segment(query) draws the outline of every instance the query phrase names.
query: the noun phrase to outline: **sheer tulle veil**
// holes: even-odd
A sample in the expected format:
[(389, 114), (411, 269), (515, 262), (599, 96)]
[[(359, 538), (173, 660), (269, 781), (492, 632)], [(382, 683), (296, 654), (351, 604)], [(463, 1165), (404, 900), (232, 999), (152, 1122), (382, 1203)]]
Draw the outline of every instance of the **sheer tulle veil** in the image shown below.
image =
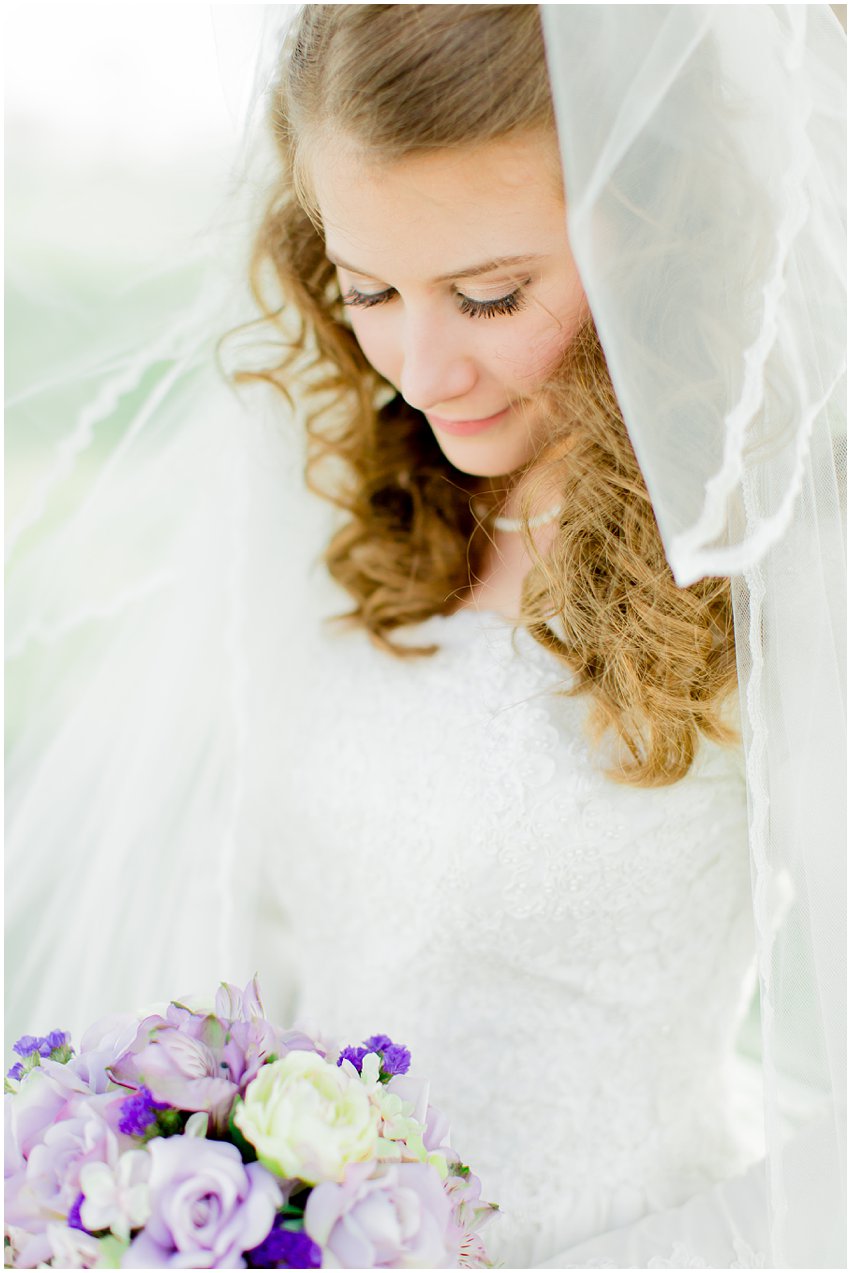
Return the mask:
[[(708, 575), (730, 575), (734, 594), (758, 969), (766, 1160), (755, 1170), (753, 1196), (771, 1267), (843, 1266), (845, 1189), (844, 545), (845, 399), (845, 38), (828, 5), (543, 5), (541, 11), (561, 147), (571, 243), (675, 578), (682, 586)], [(263, 130), (264, 97), (294, 6), (213, 6), (224, 88), (238, 128), (231, 190), (196, 243), (204, 267), (192, 302), (121, 335), (72, 367), (40, 376), (10, 404), (9, 430), (38, 428), (60, 380), (80, 386), (80, 408), (63, 419), (28, 486), (7, 537), (7, 675), (22, 705), (7, 755), (7, 1003), (10, 1034), (86, 1025), (100, 1014), (243, 977), (281, 957), (253, 944), (263, 906), (264, 804), (275, 791), (266, 690), (300, 629), (289, 617), (321, 606), (326, 582), (314, 563), (337, 514), (305, 491), (297, 402), (281, 428), (281, 403), (230, 388), (216, 366), (217, 339), (252, 314), (243, 281), (249, 240), (272, 170)], [(266, 997), (285, 1016), (291, 993), (284, 976)], [(82, 481), (77, 460), (97, 454)]]
[[(838, 1235), (844, 1204), (844, 709), (844, 521), (846, 334), (844, 320), (844, 35), (828, 6), (551, 6), (542, 8), (562, 145), (571, 239), (636, 454), (639, 458), (674, 575), (683, 586), (705, 575), (729, 574), (733, 580), (742, 718), (747, 761), (754, 912), (758, 943), (772, 1260), (778, 1267), (842, 1261)], [(809, 1142), (788, 1130), (799, 1103), (824, 1109), (821, 1137)]]

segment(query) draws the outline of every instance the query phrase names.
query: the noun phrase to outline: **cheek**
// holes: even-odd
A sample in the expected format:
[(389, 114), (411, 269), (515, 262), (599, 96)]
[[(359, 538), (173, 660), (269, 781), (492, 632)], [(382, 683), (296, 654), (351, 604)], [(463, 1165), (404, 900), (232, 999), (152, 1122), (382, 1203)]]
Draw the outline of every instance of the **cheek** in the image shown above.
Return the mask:
[(560, 318), (538, 308), (528, 315), (528, 324), (524, 332), (516, 331), (512, 341), (503, 345), (492, 365), (501, 368), (502, 377), (511, 379), (528, 390), (532, 390), (549, 376), (558, 365), (562, 356), (576, 333), (584, 316), (574, 310)]
[(386, 317), (377, 313), (358, 312), (351, 314), (351, 324), (352, 330), (364, 355), (375, 370), (385, 378), (395, 384), (398, 380), (400, 368), (400, 356), (398, 342), (394, 335), (392, 323), (388, 322)]

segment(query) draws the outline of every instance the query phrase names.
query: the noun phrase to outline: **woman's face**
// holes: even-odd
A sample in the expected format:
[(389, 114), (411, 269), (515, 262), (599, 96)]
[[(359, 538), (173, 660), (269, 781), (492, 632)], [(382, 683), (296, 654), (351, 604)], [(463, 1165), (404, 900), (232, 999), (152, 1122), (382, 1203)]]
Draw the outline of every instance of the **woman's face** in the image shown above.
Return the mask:
[(531, 459), (543, 439), (544, 424), (528, 407), (528, 399), (556, 365), (589, 311), (567, 238), (564, 201), (555, 143), (548, 134), (538, 132), (455, 151), (445, 150), (378, 167), (359, 149), (329, 141), (313, 152), (310, 173), (325, 232), (327, 257), (335, 264), (354, 332), (367, 359), (428, 421), (448, 461), (465, 473), (484, 476), (509, 475)]

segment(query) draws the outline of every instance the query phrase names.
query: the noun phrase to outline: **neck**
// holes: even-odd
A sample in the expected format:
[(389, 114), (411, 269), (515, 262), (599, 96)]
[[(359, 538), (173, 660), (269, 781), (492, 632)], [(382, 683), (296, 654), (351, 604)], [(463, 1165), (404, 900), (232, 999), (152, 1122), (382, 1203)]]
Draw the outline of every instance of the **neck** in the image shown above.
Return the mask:
[[(497, 517), (515, 522), (522, 517), (525, 497), (532, 493), (533, 485), (531, 479), (524, 475), (512, 482), (510, 477), (486, 478), (475, 500), (475, 507), (482, 517)], [(527, 511), (530, 521), (552, 514), (554, 508), (560, 507), (561, 494), (554, 486), (547, 484), (537, 489)]]

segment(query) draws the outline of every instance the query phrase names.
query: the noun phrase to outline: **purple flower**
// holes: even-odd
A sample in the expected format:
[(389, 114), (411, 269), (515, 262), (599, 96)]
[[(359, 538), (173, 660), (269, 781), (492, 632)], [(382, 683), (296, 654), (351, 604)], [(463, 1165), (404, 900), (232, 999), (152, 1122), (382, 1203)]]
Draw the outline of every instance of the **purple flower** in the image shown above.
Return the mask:
[(345, 1059), (350, 1061), (358, 1073), (362, 1072), (363, 1058), (370, 1053), (377, 1053), (381, 1058), (381, 1070), (383, 1078), (406, 1074), (410, 1067), (411, 1058), (409, 1050), (404, 1046), (393, 1043), (389, 1036), (382, 1034), (376, 1034), (366, 1039), (361, 1047), (346, 1047), (341, 1051), (336, 1064), (340, 1067)]
[(66, 1032), (57, 1030), (44, 1037), (27, 1035), (22, 1036), (13, 1046), (13, 1051), (19, 1056), (23, 1058), (35, 1053), (44, 1058), (49, 1058), (53, 1052), (65, 1047), (70, 1043), (70, 1035)]
[(319, 1244), (328, 1263), (343, 1268), (419, 1267), (432, 1268), (458, 1267), (459, 1237), (451, 1202), (444, 1191), (437, 1172), (427, 1164), (404, 1162), (377, 1166), (373, 1163), (353, 1164), (347, 1167), (343, 1184), (328, 1182), (315, 1186), (308, 1199), (304, 1217), (305, 1232)]
[(80, 1216), (81, 1208), (85, 1198), (84, 1194), (80, 1192), (75, 1202), (68, 1213), (67, 1222), (69, 1227), (85, 1232), (87, 1231), (82, 1223)]
[(218, 1052), (224, 1036), (224, 1029), (215, 1018), (199, 1019), (210, 1028), (197, 1032), (171, 1024), (163, 1018), (147, 1018), (139, 1027), (136, 1039), (129, 1049), (109, 1067), (109, 1073), (119, 1085), (136, 1089), (146, 1088), (156, 1098), (184, 1110), (210, 1112), (212, 1129), (221, 1132), (226, 1126), (229, 1112), (238, 1090), (226, 1066), (222, 1066)]
[(227, 1020), (250, 1022), (256, 1019), (265, 1019), (265, 1012), (260, 995), (257, 977), (255, 976), (243, 990), (229, 983), (223, 982), (217, 992), (215, 1002), (215, 1011), (218, 1016)]
[(304, 1231), (295, 1231), (285, 1227), (285, 1221), (279, 1215), (272, 1230), (262, 1243), (251, 1251), (246, 1252), (246, 1259), (249, 1267), (260, 1268), (296, 1268), (301, 1269), (320, 1268), (322, 1263), (322, 1251)]
[(486, 1250), (478, 1231), (499, 1213), (498, 1205), (481, 1201), (481, 1182), (454, 1154), (450, 1162), (449, 1175), (444, 1184), (444, 1189), (452, 1204), (457, 1239), (460, 1251), (459, 1262), (461, 1266), (479, 1268), (490, 1267)]
[(7, 1077), (11, 1079), (18, 1080), (22, 1079), (25, 1072), (21, 1062), (16, 1062), (7, 1072)]
[(367, 1051), (374, 1052), (382, 1052), (385, 1048), (393, 1046), (392, 1041), (387, 1035), (380, 1034), (376, 1034), (364, 1041), (364, 1045)]
[(382, 1052), (382, 1070), (389, 1075), (403, 1075), (407, 1073), (410, 1067), (411, 1060), (410, 1051), (402, 1045), (390, 1043)]
[(136, 1094), (123, 1100), (120, 1107), (121, 1113), (119, 1124), (119, 1130), (126, 1135), (137, 1136), (142, 1136), (151, 1125), (156, 1122), (156, 1111), (170, 1108), (168, 1103), (154, 1101), (150, 1090), (143, 1085)]
[(12, 1050), (19, 1056), (24, 1058), (31, 1054), (38, 1051), (43, 1040), (36, 1036), (24, 1035), (13, 1044)]
[(49, 1060), (28, 1074), (26, 1081), (9, 1101), (8, 1109), (11, 1134), (24, 1160), (28, 1158), (34, 1146), (41, 1141), (46, 1131), (55, 1123), (67, 1118), (70, 1105), (79, 1096), (93, 1095), (85, 1083), (67, 1066), (55, 1064)]
[(122, 1258), (122, 1268), (230, 1268), (243, 1266), (242, 1253), (256, 1248), (269, 1233), (283, 1194), (276, 1180), (258, 1162), (244, 1166), (238, 1150), (231, 1144), (187, 1136), (153, 1139), (145, 1149), (152, 1159), (149, 1182), (150, 1218)]
[(340, 1068), (344, 1060), (349, 1060), (359, 1074), (362, 1070), (362, 1063), (364, 1058), (368, 1053), (368, 1049), (364, 1047), (346, 1047), (341, 1051), (336, 1064)]
[[(71, 1214), (81, 1192), (80, 1173), (87, 1163), (117, 1163), (121, 1146), (113, 1125), (116, 1102), (115, 1094), (78, 1096), (67, 1103), (60, 1119), (48, 1127), (31, 1149), (24, 1164), (5, 1183), (6, 1220), (33, 1233), (43, 1232), (48, 1223)], [(21, 1092), (35, 1085), (33, 1076)]]
[(411, 1105), (411, 1117), (424, 1127), (423, 1144), (428, 1152), (439, 1151), (451, 1162), (456, 1161), (458, 1156), (450, 1146), (450, 1123), (446, 1116), (434, 1106), (429, 1104), (429, 1086), (427, 1082), (407, 1074), (396, 1074), (387, 1081), (387, 1090)]
[(312, 1041), (298, 1031), (280, 1031), (262, 1018), (229, 1022), (212, 1015), (204, 1016), (172, 1003), (164, 1017), (149, 1017), (139, 1025), (135, 1038), (129, 1047), (109, 1068), (110, 1074), (119, 1085), (136, 1089), (146, 1086), (154, 1098), (181, 1110), (209, 1112), (212, 1132), (219, 1134), (224, 1132), (235, 1098), (242, 1093), (267, 1061), (295, 1050), (316, 1051)]

